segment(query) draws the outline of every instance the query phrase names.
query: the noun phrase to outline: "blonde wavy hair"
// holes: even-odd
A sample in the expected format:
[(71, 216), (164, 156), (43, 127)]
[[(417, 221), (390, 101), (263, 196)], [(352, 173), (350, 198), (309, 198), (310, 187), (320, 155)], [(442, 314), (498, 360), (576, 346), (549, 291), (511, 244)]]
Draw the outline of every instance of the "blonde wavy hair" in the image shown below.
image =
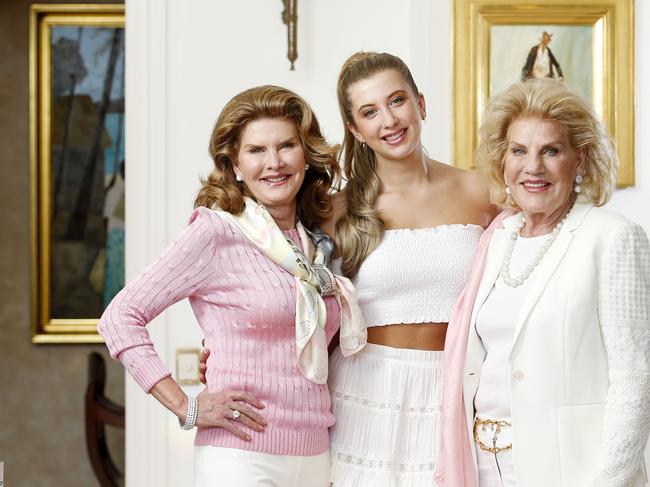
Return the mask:
[(299, 217), (304, 225), (313, 229), (332, 214), (330, 189), (340, 179), (340, 167), (337, 159), (338, 145), (329, 145), (322, 134), (316, 115), (305, 100), (288, 89), (276, 86), (267, 85), (248, 89), (234, 96), (224, 107), (213, 128), (209, 143), (209, 152), (214, 163), (214, 168), (203, 184), (195, 201), (195, 207), (204, 206), (210, 208), (215, 206), (234, 214), (240, 214), (244, 208), (244, 196), (254, 197), (244, 183), (236, 181), (234, 166), (240, 146), (241, 135), (247, 123), (262, 118), (276, 118), (285, 119), (295, 124), (305, 155), (305, 162), (310, 165), (296, 198)]
[(336, 239), (342, 258), (342, 273), (349, 277), (354, 277), (369, 254), (376, 249), (384, 235), (385, 226), (375, 207), (376, 200), (381, 190), (381, 182), (376, 172), (376, 162), (374, 152), (355, 138), (348, 125), (355, 126), (352, 111), (352, 105), (349, 95), (349, 88), (354, 84), (384, 71), (391, 70), (398, 72), (413, 90), (414, 95), (418, 95), (419, 91), (407, 66), (400, 58), (387, 53), (367, 52), (357, 52), (346, 60), (339, 74), (337, 89), (338, 104), (343, 122), (345, 135), (341, 148), (341, 158), (344, 165), (346, 205), (336, 224)]
[(479, 143), (475, 159), (477, 167), (489, 174), (491, 199), (494, 204), (502, 206), (514, 206), (509, 200), (505, 191), (504, 166), (506, 152), (508, 144), (508, 133), (510, 125), (519, 117), (531, 117), (558, 122), (566, 131), (569, 142), (575, 150), (585, 149), (585, 173), (579, 198), (583, 202), (590, 202), (597, 206), (601, 206), (609, 200), (616, 186), (616, 177), (619, 161), (612, 138), (608, 136), (602, 123), (591, 106), (580, 96), (572, 91), (560, 81), (547, 78), (543, 79), (533, 79), (513, 85), (504, 92), (493, 97), (490, 101), (482, 124), (479, 131)]

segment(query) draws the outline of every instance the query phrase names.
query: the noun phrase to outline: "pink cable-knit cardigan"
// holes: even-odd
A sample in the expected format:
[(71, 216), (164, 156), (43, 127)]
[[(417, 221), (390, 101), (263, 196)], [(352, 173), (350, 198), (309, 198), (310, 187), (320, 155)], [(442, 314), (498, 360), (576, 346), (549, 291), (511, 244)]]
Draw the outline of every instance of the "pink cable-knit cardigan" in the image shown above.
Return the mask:
[[(205, 345), (210, 351), (206, 386), (211, 391), (230, 389), (250, 392), (266, 405), (260, 412), (269, 424), (262, 433), (246, 429), (253, 441), (244, 441), (220, 428), (198, 428), (194, 444), (237, 448), (275, 454), (307, 456), (321, 454), (329, 448), (329, 427), (334, 423), (328, 387), (310, 382), (302, 376), (297, 365), (295, 335), (295, 279), (291, 274), (272, 261), (242, 235), (238, 229), (207, 208), (199, 208), (191, 215), (190, 224), (155, 263), (129, 283), (110, 304), (99, 322), (98, 330), (105, 340), (112, 357), (120, 360), (145, 392), (171, 373), (154, 350), (146, 325), (162, 311), (177, 301), (188, 298), (206, 339)], [(328, 343), (340, 324), (340, 311), (335, 297), (326, 297), (327, 311), (326, 335)], [(284, 233), (300, 246), (298, 232), (293, 230)]]
[(477, 479), (469, 441), (463, 395), (463, 374), (469, 327), (475, 299), (483, 273), (486, 254), (494, 230), (502, 227), (502, 220), (513, 214), (513, 210), (505, 210), (496, 217), (481, 237), (469, 280), (453, 308), (445, 341), (443, 364), (443, 406), (442, 447), (436, 473), (436, 479), (442, 487), (477, 487)]

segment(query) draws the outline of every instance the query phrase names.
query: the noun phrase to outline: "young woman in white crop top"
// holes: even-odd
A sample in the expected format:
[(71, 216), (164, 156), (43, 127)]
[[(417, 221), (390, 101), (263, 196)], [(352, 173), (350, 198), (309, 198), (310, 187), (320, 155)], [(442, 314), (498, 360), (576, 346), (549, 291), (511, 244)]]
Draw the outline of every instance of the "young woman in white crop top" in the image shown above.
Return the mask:
[(368, 343), (362, 351), (347, 359), (336, 349), (330, 359), (329, 382), (336, 425), (331, 429), (332, 487), (434, 487), (434, 475), (440, 446), (442, 378), (442, 352), (451, 309), (466, 282), (481, 233), (497, 212), (489, 202), (487, 187), (477, 172), (461, 170), (426, 157), (420, 139), (421, 125), (426, 116), (426, 104), (403, 60), (386, 53), (359, 52), (351, 56), (342, 67), (338, 84), (338, 99), (346, 133), (342, 146), (347, 184), (344, 190), (334, 195), (335, 218), (322, 228), (336, 240), (341, 258), (341, 271), (353, 280), (368, 328)]
[(336, 423), (331, 431), (332, 487), (424, 487), (432, 486), (440, 442), (442, 375), (442, 353), (450, 312), (467, 279), (481, 233), (495, 215), (495, 210), (488, 202), (487, 189), (479, 175), (432, 160), (425, 155), (420, 139), (421, 125), (426, 116), (426, 104), (404, 61), (386, 53), (358, 52), (346, 61), (339, 76), (338, 98), (345, 129), (345, 138), (342, 145), (347, 182), (346, 188), (334, 197), (339, 211), (335, 232), (342, 259), (342, 272), (353, 279), (369, 330), (366, 349), (352, 357), (344, 359), (337, 349), (331, 359), (329, 380)]

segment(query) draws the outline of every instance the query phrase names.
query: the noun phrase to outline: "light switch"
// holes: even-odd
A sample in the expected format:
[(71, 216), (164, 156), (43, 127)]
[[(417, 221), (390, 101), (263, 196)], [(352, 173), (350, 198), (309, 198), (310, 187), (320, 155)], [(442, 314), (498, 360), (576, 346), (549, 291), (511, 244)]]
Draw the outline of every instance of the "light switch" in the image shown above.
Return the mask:
[(199, 384), (199, 349), (193, 348), (181, 348), (176, 350), (176, 375), (178, 383), (184, 385), (194, 385)]

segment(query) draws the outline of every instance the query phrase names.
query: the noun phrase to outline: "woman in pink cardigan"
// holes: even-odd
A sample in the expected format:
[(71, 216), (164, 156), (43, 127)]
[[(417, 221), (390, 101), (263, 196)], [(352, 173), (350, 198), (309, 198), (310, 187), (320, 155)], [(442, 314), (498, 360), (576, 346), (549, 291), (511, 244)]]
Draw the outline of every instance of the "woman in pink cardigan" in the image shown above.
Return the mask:
[[(188, 226), (150, 267), (129, 283), (109, 305), (97, 326), (113, 357), (120, 360), (139, 385), (178, 417), (183, 430), (196, 427), (194, 481), (196, 487), (269, 485), (282, 486), (328, 486), (330, 464), (328, 428), (334, 423), (327, 384), (328, 362), (327, 345), (341, 325), (341, 342), (347, 354), (356, 352), (365, 344), (365, 332), (352, 287), (346, 279), (333, 275), (327, 268), (333, 245), (317, 228), (332, 210), (328, 191), (339, 174), (335, 147), (327, 144), (311, 109), (303, 99), (285, 88), (265, 86), (242, 91), (225, 106), (212, 132), (209, 148), (215, 167), (200, 191)], [(187, 397), (158, 355), (145, 326), (168, 306), (187, 297), (206, 338), (205, 345), (216, 358), (207, 370), (207, 389), (196, 397)]]

